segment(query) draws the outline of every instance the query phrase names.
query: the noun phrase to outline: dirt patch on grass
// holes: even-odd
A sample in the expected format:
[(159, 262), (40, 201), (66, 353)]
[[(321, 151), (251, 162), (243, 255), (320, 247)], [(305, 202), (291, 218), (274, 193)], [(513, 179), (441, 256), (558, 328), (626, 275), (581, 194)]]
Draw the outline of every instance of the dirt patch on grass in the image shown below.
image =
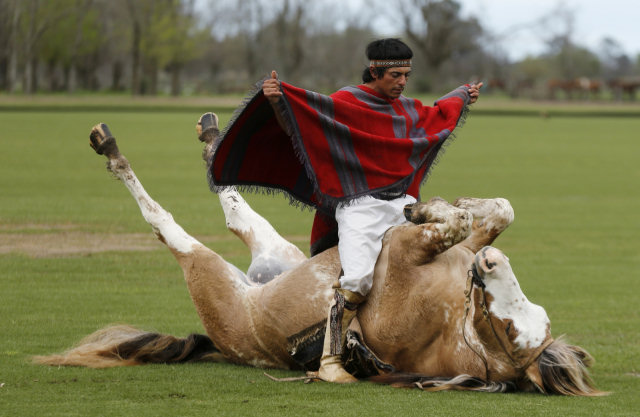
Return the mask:
[[(166, 246), (159, 241), (152, 233), (95, 233), (85, 232), (83, 226), (71, 224), (48, 225), (40, 224), (20, 224), (16, 225), (0, 225), (0, 255), (13, 253), (25, 255), (36, 258), (81, 256), (95, 253), (119, 251), (142, 251), (165, 250)], [(230, 233), (223, 236), (193, 236), (204, 244), (216, 242), (239, 242), (237, 237)], [(304, 236), (286, 236), (288, 240), (294, 243), (306, 243), (308, 238)]]
[(0, 254), (19, 253), (38, 258), (51, 257), (59, 257), (85, 255), (94, 253), (114, 251), (147, 251), (161, 249), (165, 246), (151, 234), (138, 233), (118, 234), (97, 234), (78, 231), (71, 231), (67, 232), (39, 233), (4, 233), (0, 234)]

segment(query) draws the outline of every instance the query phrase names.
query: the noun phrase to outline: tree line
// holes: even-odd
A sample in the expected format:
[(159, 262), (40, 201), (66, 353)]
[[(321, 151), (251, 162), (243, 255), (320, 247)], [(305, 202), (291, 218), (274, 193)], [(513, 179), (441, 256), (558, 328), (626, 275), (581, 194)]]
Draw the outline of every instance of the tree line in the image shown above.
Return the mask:
[(460, 4), (454, 0), (367, 0), (355, 9), (339, 0), (310, 1), (300, 0), (0, 0), (0, 43), (6, 46), (0, 52), (0, 91), (15, 93), (98, 91), (129, 92), (135, 95), (172, 95), (241, 92), (276, 68), (281, 78), (294, 84), (319, 91), (332, 91), (344, 85), (357, 83), (366, 62), (363, 49), (367, 43), (393, 28), (392, 34), (405, 40), (415, 51), (412, 90), (423, 92), (440, 92), (463, 82), (482, 79), (492, 88), (505, 90), (514, 96), (527, 91), (549, 94), (552, 80), (579, 85), (576, 80), (592, 80), (612, 86), (617, 82), (638, 80), (639, 58), (629, 57), (613, 38), (603, 39), (601, 50), (593, 51), (575, 42), (571, 22), (572, 10), (551, 10), (549, 16), (556, 19), (555, 30), (545, 30), (547, 51), (512, 63), (500, 46), (502, 39), (486, 29), (476, 17), (462, 16)]

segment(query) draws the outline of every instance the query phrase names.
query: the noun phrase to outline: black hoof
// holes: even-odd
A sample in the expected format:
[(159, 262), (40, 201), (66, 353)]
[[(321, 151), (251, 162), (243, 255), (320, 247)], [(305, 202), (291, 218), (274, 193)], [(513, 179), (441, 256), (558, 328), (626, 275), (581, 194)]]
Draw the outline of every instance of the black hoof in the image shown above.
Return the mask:
[(112, 135), (107, 125), (103, 123), (101, 123), (93, 127), (90, 134), (90, 145), (97, 154), (110, 156), (118, 154), (118, 150), (115, 139)]
[(211, 112), (209, 112), (202, 115), (199, 120), (197, 124), (196, 128), (198, 135), (198, 139), (202, 142), (210, 144), (219, 136), (218, 121), (217, 115)]

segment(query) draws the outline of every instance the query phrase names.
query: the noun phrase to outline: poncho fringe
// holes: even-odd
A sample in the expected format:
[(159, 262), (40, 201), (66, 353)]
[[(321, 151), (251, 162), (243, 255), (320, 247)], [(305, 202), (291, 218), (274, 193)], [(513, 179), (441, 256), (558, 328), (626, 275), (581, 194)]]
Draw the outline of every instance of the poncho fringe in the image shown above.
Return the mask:
[[(256, 83), (242, 103), (234, 112), (231, 119), (215, 143), (213, 155), (208, 162), (208, 181), (212, 191), (217, 192), (230, 187), (236, 187), (239, 191), (266, 194), (282, 194), (288, 197), (290, 205), (302, 208), (318, 209), (328, 214), (333, 212), (338, 204), (348, 204), (364, 196), (404, 195), (414, 182), (418, 180), (418, 189), (428, 178), (433, 168), (440, 160), (446, 148), (455, 137), (453, 131), (464, 124), (468, 111), (468, 95), (464, 86), (437, 101), (436, 105), (442, 100), (453, 98), (461, 99), (456, 119), (447, 130), (446, 136), (426, 148), (418, 166), (411, 173), (398, 180), (373, 189), (360, 189), (341, 195), (328, 193), (322, 187), (318, 175), (326, 174), (328, 164), (324, 166), (315, 165), (306, 147), (316, 139), (301, 130), (305, 129), (296, 117), (296, 110), (306, 115), (312, 114), (313, 110), (300, 103), (299, 97), (295, 96), (295, 87), (284, 84), (283, 95), (276, 106), (284, 124), (279, 135), (287, 135), (292, 152), (297, 160), (298, 168), (287, 166), (275, 167), (279, 170), (290, 170), (293, 177), (303, 172), (306, 177), (306, 190), (296, 189), (294, 183), (290, 182), (286, 184), (261, 176), (262, 172), (258, 169), (253, 173), (255, 165), (276, 163), (267, 159), (260, 159), (261, 155), (252, 155), (252, 144), (256, 144), (256, 137), (260, 138), (261, 130), (269, 131), (272, 136), (274, 128), (266, 123), (264, 112), (268, 111), (264, 103), (268, 105), (271, 112), (271, 118), (275, 120), (275, 112), (262, 93), (262, 81)], [(222, 179), (221, 170), (230, 160), (237, 171), (236, 175)], [(229, 148), (222, 158), (218, 151), (230, 141), (232, 146), (241, 139), (246, 142), (237, 150)], [(246, 124), (256, 123), (256, 129), (246, 129)], [(299, 95), (315, 93), (297, 89)], [(329, 166), (339, 171), (339, 163)], [(421, 178), (414, 178), (424, 168)], [(340, 191), (342, 184), (332, 186)], [(294, 98), (293, 104), (288, 97), (290, 93)], [(287, 165), (291, 165), (293, 159), (289, 158)], [(326, 96), (316, 95), (324, 101)], [(250, 160), (252, 164), (245, 164), (246, 160)], [(463, 89), (467, 97), (463, 97)], [(332, 104), (340, 101), (335, 99)]]

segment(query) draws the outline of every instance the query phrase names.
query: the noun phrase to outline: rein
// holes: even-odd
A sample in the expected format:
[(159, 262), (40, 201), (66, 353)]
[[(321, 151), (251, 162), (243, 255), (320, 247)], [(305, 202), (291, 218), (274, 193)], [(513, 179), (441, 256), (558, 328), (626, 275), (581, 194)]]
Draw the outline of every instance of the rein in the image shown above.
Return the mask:
[(466, 336), (466, 322), (471, 305), (471, 298), (474, 284), (481, 290), (482, 298), (480, 305), (482, 309), (482, 313), (485, 320), (488, 324), (494, 336), (497, 340), (503, 352), (509, 359), (513, 367), (519, 371), (525, 371), (554, 340), (552, 337), (547, 338), (531, 355), (521, 366), (518, 363), (509, 352), (505, 346), (502, 340), (498, 335), (493, 325), (487, 306), (486, 300), (485, 285), (478, 273), (475, 262), (468, 272), (466, 288), (464, 292), (465, 296), (465, 307), (462, 332), (465, 343), (481, 360), (485, 367), (486, 381), (489, 381), (490, 373), (487, 358), (480, 353), (470, 344)]

